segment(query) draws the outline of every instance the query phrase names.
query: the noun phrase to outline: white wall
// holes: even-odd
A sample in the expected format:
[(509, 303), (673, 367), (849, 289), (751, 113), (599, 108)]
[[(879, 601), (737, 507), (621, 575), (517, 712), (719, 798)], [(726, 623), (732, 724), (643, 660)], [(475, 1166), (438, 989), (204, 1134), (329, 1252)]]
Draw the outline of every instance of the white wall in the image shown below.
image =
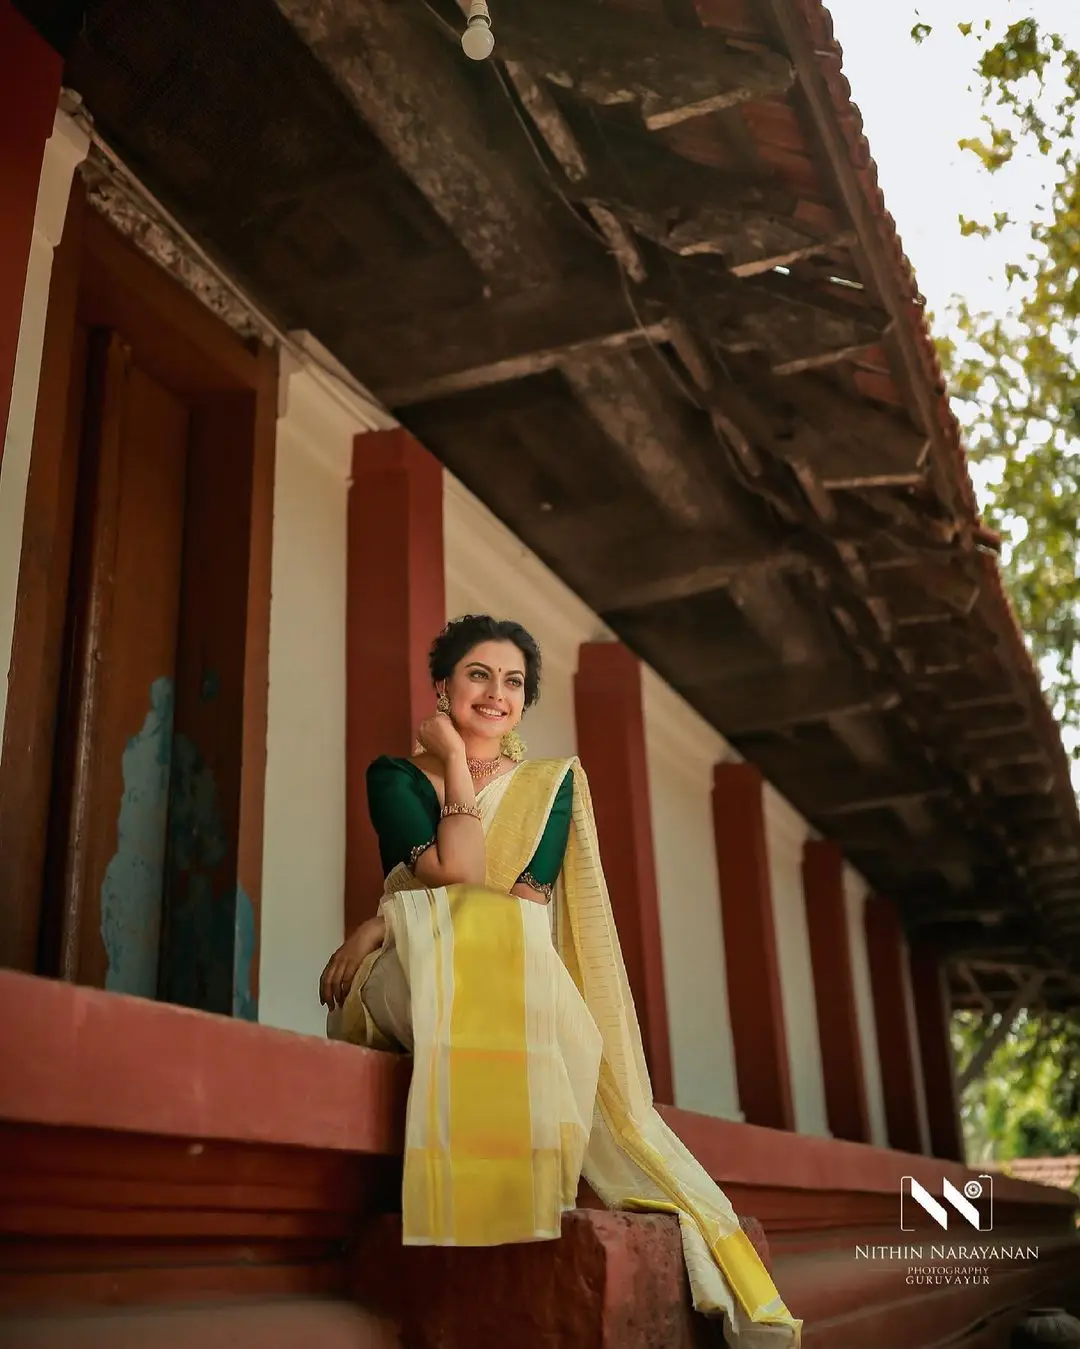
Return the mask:
[(318, 1001), (317, 982), (327, 958), (343, 939), (344, 907), (347, 506), (354, 436), (372, 428), (366, 404), (316, 364), (302, 364), (286, 351), (282, 356), (275, 481), (260, 965), (259, 1020), (275, 1026), (318, 1035), (325, 1034), (325, 1013)]
[(645, 669), (643, 682), (647, 759), (674, 1084), (674, 1103), (679, 1107), (722, 1118), (741, 1120), (729, 1012), (723, 930), (711, 800), (713, 766), (730, 755), (725, 740), (650, 669)]
[(843, 876), (859, 1036), (861, 1044), (868, 1106), (871, 1143), (881, 1147), (888, 1147), (888, 1135), (873, 1003), (871, 979), (865, 928), (865, 906), (869, 888), (862, 876), (849, 866), (845, 866)]
[(780, 973), (796, 1127), (799, 1133), (825, 1136), (829, 1134), (802, 869), (804, 847), (810, 832), (806, 821), (768, 785), (765, 790), (765, 820)]
[(444, 536), (447, 620), (472, 612), (519, 621), (540, 643), (543, 666), (542, 694), (538, 704), (528, 711), (520, 731), (532, 757), (561, 757), (577, 753), (573, 690), (579, 648), (582, 642), (611, 639), (612, 634), (595, 614), (448, 471), (444, 475)]
[(9, 415), (0, 478), (0, 712), (0, 745), (3, 739), (24, 518), (46, 317), (54, 252), (62, 236), (74, 171), (86, 156), (89, 142), (86, 133), (65, 112), (57, 111), (52, 134), (45, 147), (24, 296)]

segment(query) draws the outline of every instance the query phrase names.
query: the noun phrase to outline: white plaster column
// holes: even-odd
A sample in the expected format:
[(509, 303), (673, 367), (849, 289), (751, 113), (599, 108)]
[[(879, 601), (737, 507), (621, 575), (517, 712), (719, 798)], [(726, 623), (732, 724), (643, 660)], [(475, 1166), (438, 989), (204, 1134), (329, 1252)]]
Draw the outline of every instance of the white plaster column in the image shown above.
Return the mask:
[(765, 788), (765, 816), (776, 933), (796, 1127), (799, 1133), (829, 1137), (829, 1133), (817, 1012), (802, 874), (803, 849), (810, 832), (807, 822), (770, 785)]
[(731, 1022), (712, 799), (713, 766), (731, 753), (725, 741), (672, 688), (646, 666), (643, 679), (646, 742), (675, 1106), (715, 1117), (741, 1122)]
[(870, 1142), (879, 1147), (889, 1147), (880, 1058), (878, 1049), (865, 924), (865, 905), (869, 888), (862, 876), (848, 865), (843, 874), (860, 1044), (862, 1048), (865, 1084), (870, 1125)]
[(3, 677), (0, 687), (0, 744), (3, 739), (28, 480), (54, 252), (62, 237), (74, 173), (89, 151), (89, 137), (84, 127), (65, 111), (57, 109), (53, 132), (45, 146), (23, 302), (18, 347), (0, 479), (0, 671)]
[(317, 984), (323, 965), (344, 936), (347, 512), (355, 436), (388, 424), (390, 419), (330, 369), (332, 358), (308, 340), (311, 360), (281, 352), (275, 476), (265, 811), (259, 987), (259, 1021), (279, 1027), (317, 1035), (325, 1033), (325, 1011), (318, 1002)]

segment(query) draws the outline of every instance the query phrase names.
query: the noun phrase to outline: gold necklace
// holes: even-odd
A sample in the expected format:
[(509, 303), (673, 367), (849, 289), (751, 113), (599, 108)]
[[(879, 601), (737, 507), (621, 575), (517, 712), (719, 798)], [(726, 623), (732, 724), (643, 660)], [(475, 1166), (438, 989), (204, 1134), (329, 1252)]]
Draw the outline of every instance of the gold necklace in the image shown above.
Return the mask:
[(492, 759), (483, 759), (467, 758), (468, 769), (472, 778), (481, 778), (488, 777), (497, 772), (501, 764), (502, 758), (501, 754)]

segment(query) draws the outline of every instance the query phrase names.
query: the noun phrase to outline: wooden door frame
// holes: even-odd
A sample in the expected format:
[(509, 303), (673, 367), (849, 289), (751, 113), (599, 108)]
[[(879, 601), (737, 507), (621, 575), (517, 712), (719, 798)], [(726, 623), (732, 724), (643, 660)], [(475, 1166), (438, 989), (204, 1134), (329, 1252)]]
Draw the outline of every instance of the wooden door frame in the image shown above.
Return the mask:
[(254, 395), (250, 440), (250, 512), (246, 536), (246, 628), (243, 645), (243, 701), (236, 881), (253, 911), (255, 951), (248, 953), (246, 1015), (256, 1005), (265, 775), (274, 461), (276, 440), (278, 358), (273, 348), (245, 342), (88, 206), (80, 179), (75, 177), (63, 236), (56, 252), (49, 297), (23, 531), (4, 737), (0, 758), (0, 964), (34, 973), (38, 967), (38, 943), (70, 568), (82, 408), (80, 335), (96, 327), (122, 332), (142, 368), (178, 394), (228, 409), (230, 394)]

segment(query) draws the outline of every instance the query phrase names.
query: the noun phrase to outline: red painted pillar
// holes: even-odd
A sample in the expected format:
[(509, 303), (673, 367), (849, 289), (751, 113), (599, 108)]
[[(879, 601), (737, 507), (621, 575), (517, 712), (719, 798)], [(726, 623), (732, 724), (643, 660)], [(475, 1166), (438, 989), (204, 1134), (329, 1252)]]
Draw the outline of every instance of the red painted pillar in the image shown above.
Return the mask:
[(859, 1034), (849, 932), (843, 880), (844, 859), (840, 846), (830, 841), (808, 841), (804, 850), (803, 877), (829, 1128), (834, 1137), (862, 1142), (870, 1142), (870, 1127), (861, 1040)]
[(721, 764), (714, 771), (713, 807), (728, 979), (728, 991), (740, 1105), (747, 1123), (789, 1130), (795, 1127), (792, 1088), (777, 948), (764, 810), (763, 780), (759, 771), (751, 764)]
[(441, 465), (403, 428), (364, 434), (355, 438), (348, 518), (347, 624), (346, 791), (347, 824), (345, 917), (348, 930), (373, 915), (383, 880), (376, 839), (368, 818), (365, 774), (368, 764), (380, 754), (409, 755), (419, 722), (435, 709), (427, 661), (430, 644), (446, 623), (443, 530), (443, 471)]
[(965, 1162), (956, 1075), (950, 1033), (950, 1004), (943, 965), (936, 949), (927, 942), (919, 942), (912, 946), (910, 954), (911, 981), (924, 1077), (931, 1148), (934, 1156), (944, 1159)]
[(887, 897), (872, 894), (866, 901), (865, 926), (889, 1145), (903, 1151), (918, 1154), (923, 1151), (918, 1103), (915, 1050), (910, 1030), (905, 992), (905, 938), (897, 910)]
[(24, 293), (45, 144), (51, 133), (60, 90), (62, 61), (8, 0), (0, 0), (0, 457), (2, 461), (18, 343)]
[(623, 645), (602, 642), (582, 644), (575, 684), (576, 731), (579, 754), (589, 778), (605, 872), (629, 981), (638, 1014), (655, 1100), (673, 1104), (673, 1082), (646, 752), (640, 661)]

